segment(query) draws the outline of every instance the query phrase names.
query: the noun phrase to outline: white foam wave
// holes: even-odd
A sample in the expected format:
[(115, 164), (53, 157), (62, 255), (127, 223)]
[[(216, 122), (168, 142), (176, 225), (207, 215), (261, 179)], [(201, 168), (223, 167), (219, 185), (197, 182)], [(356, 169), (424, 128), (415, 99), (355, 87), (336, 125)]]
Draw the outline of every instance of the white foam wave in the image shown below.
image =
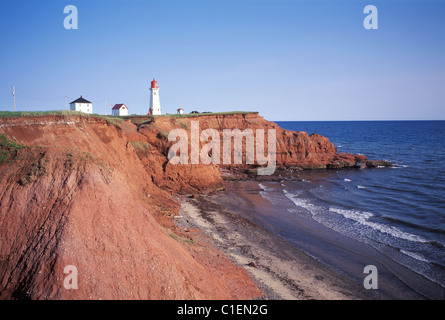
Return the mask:
[(365, 189), (366, 187), (365, 186), (357, 185), (357, 188), (360, 189)]
[(261, 196), (263, 198), (267, 200), (273, 204), (276, 204), (273, 198), (269, 196), (268, 192), (264, 191), (260, 191), (259, 193)]
[(393, 169), (400, 168), (405, 168), (409, 167), (409, 165), (399, 164), (395, 163), (391, 168), (395, 168)]
[(329, 211), (337, 213), (348, 219), (354, 220), (362, 225), (372, 228), (374, 230), (402, 239), (414, 242), (419, 242), (424, 243), (429, 242), (421, 237), (416, 235), (404, 232), (399, 229), (395, 227), (381, 224), (369, 221), (369, 218), (373, 216), (373, 214), (368, 212), (363, 212), (355, 210), (349, 210), (330, 207)]
[(312, 215), (316, 215), (317, 213), (315, 209), (317, 208), (307, 200), (299, 197), (299, 194), (293, 194), (284, 189), (283, 192), (283, 194), (297, 206), (305, 209), (309, 211)]
[(331, 207), (330, 206), (329, 211), (337, 213), (342, 215), (346, 218), (354, 220), (359, 222), (363, 222), (367, 221), (370, 217), (374, 216), (372, 213), (368, 212), (364, 212), (355, 210), (351, 210), (341, 209)]
[(260, 183), (258, 185), (261, 189), (266, 190), (267, 190), (267, 187)]
[(427, 260), (422, 256), (409, 251), (401, 250), (400, 251), (400, 252), (413, 258), (417, 260), (425, 262), (430, 262)]
[(343, 180), (346, 182), (350, 182), (353, 180), (346, 178)]

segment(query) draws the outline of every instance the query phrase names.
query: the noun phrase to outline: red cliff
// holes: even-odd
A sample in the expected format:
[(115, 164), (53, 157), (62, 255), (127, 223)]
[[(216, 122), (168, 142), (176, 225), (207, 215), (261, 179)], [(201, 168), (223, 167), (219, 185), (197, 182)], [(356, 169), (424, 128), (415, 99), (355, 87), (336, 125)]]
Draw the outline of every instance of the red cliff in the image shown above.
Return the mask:
[[(316, 168), (352, 166), (367, 159), (351, 155), (338, 155), (335, 147), (326, 137), (285, 130), (255, 114), (236, 114), (193, 117), (162, 117), (126, 120), (88, 116), (48, 116), (0, 118), (0, 131), (3, 135), (0, 152), (0, 299), (250, 299), (262, 295), (244, 270), (234, 264), (213, 247), (197, 239), (191, 239), (168, 218), (178, 214), (178, 205), (171, 196), (177, 192), (196, 192), (217, 188), (222, 182), (219, 165), (173, 165), (167, 161), (168, 148), (174, 143), (167, 140), (168, 132), (176, 127), (190, 131), (191, 121), (199, 120), (200, 129), (275, 129), (277, 134), (277, 166)], [(63, 285), (64, 267), (72, 264), (79, 269), (79, 290), (66, 290)], [(225, 169), (233, 170), (236, 166), (225, 165)]]

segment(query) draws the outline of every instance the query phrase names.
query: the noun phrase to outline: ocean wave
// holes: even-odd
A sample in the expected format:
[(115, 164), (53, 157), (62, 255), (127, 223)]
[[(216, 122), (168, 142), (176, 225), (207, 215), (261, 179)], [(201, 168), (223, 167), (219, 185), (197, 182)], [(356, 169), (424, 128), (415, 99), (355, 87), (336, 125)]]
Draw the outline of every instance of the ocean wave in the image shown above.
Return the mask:
[(357, 185), (357, 188), (360, 189), (365, 189), (366, 187), (365, 186)]
[(275, 205), (281, 205), (283, 200), (281, 193), (277, 193), (277, 190), (279, 190), (275, 188), (271, 188), (267, 187), (260, 183), (259, 186), (263, 190), (259, 191), (260, 196)]
[(346, 182), (350, 182), (353, 180), (346, 178), (343, 180)]
[(316, 215), (317, 213), (315, 209), (317, 208), (306, 199), (299, 197), (299, 194), (293, 194), (289, 192), (287, 191), (289, 190), (284, 189), (283, 192), (283, 194), (297, 206), (305, 209), (311, 213), (312, 215)]
[(445, 244), (442, 243), (438, 241), (432, 240), (433, 241), (429, 241), (429, 244), (435, 247), (436, 248), (442, 249), (445, 248)]
[(390, 226), (377, 223), (368, 220), (374, 215), (368, 212), (363, 212), (355, 210), (340, 209), (338, 208), (330, 207), (328, 211), (334, 212), (341, 215), (346, 218), (357, 222), (360, 224), (371, 228), (382, 233), (388, 234), (394, 237), (406, 240), (413, 242), (427, 243), (428, 240), (416, 235), (402, 231), (394, 226)]
[(427, 260), (423, 257), (422, 256), (409, 251), (404, 250), (400, 250), (400, 252), (417, 260), (425, 262), (430, 262)]
[[(333, 212), (338, 214), (363, 226), (370, 228), (375, 231), (397, 238), (413, 242), (424, 243), (430, 243), (430, 241), (418, 235), (406, 232), (401, 230), (397, 227), (376, 222), (370, 220), (374, 215), (373, 213), (364, 211), (349, 209), (344, 209), (334, 206), (329, 206), (329, 212)], [(292, 201), (295, 206), (307, 210), (313, 217), (317, 216), (316, 220), (323, 219), (319, 221), (324, 224), (326, 208), (315, 205), (305, 198), (301, 197), (301, 192), (297, 193), (294, 190), (290, 191), (283, 188), (282, 192), (285, 197)], [(334, 224), (341, 223), (342, 222), (338, 222)], [(331, 226), (335, 229), (334, 225)]]
[(269, 193), (265, 191), (261, 191), (258, 193), (262, 196), (261, 197), (267, 200), (273, 204), (276, 205), (277, 203), (273, 197), (269, 196)]
[(346, 218), (354, 220), (360, 222), (364, 222), (368, 220), (370, 218), (374, 216), (375, 215), (369, 212), (364, 212), (356, 210), (339, 209), (331, 207), (330, 206), (329, 211), (337, 213), (342, 215)]
[(392, 167), (390, 168), (406, 168), (410, 166), (408, 165), (400, 164), (394, 163)]
[[(382, 216), (381, 218), (388, 221), (397, 223), (402, 224), (408, 227), (420, 229), (425, 231), (437, 234), (445, 235), (445, 230), (443, 229), (436, 228), (418, 224), (419, 223), (414, 223), (395, 217), (386, 216)], [(437, 241), (429, 241), (434, 245), (438, 245), (445, 248), (445, 245)]]

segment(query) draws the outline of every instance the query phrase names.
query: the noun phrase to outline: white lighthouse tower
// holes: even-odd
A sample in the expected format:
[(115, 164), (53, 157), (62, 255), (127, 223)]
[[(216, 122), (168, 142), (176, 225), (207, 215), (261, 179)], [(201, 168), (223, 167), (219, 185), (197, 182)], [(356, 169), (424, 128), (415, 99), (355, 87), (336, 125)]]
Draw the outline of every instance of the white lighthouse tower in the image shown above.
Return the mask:
[(151, 82), (150, 95), (150, 99), (149, 114), (152, 115), (161, 115), (161, 110), (159, 94), (159, 89), (157, 85), (157, 83), (153, 77), (153, 81)]

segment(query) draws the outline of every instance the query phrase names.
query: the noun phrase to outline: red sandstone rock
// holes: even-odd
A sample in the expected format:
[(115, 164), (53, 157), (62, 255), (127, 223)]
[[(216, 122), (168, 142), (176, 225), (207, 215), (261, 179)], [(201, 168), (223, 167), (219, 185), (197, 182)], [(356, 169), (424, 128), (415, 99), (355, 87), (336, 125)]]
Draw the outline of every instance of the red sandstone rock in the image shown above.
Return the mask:
[[(244, 165), (173, 165), (167, 161), (168, 150), (172, 143), (168, 141), (166, 133), (175, 128), (185, 128), (190, 131), (191, 121), (199, 120), (200, 129), (275, 129), (277, 134), (277, 165), (296, 169), (352, 167), (358, 162), (379, 166), (382, 162), (370, 162), (363, 156), (337, 153), (335, 146), (321, 135), (287, 131), (255, 114), (234, 114), (236, 115), (201, 116), (197, 118), (156, 117), (151, 123), (136, 125), (128, 121), (116, 121), (116, 125), (98, 117), (84, 116), (56, 116), (0, 118), (0, 131), (16, 142), (33, 147), (19, 150), (17, 158), (0, 165), (0, 299), (249, 299), (260, 296), (260, 292), (244, 270), (236, 266), (215, 249), (203, 243), (198, 246), (190, 246), (180, 240), (182, 232), (171, 221), (178, 213), (178, 205), (169, 196), (176, 192), (198, 193), (216, 189), (222, 182), (220, 170), (225, 168), (225, 173), (247, 170), (257, 173), (253, 167)], [(63, 287), (64, 269), (68, 265), (77, 266), (79, 273), (79, 290), (68, 290)]]
[[(34, 118), (1, 119), (0, 130), (19, 143), (37, 147), (21, 149), (16, 159), (0, 165), (0, 299), (250, 299), (262, 295), (245, 271), (204, 243), (191, 245), (181, 239), (181, 230), (174, 230), (163, 215), (170, 212), (172, 217), (178, 214), (178, 205), (170, 199), (169, 193), (155, 185), (137, 155), (124, 129), (116, 127), (99, 118), (85, 117), (38, 117)], [(78, 290), (68, 290), (63, 286), (66, 265), (76, 265), (79, 275)], [(131, 139), (146, 140), (133, 129)]]
[[(157, 117), (150, 123), (140, 125), (138, 129), (139, 133), (146, 136), (149, 143), (158, 150), (157, 159), (158, 169), (150, 168), (152, 174), (161, 171), (162, 156), (166, 164), (168, 151), (174, 143), (167, 140), (168, 132), (174, 129), (185, 129), (190, 138), (192, 121), (199, 121), (200, 132), (207, 129), (217, 129), (220, 133), (220, 142), (223, 142), (223, 129), (238, 129), (242, 131), (250, 128), (255, 134), (257, 129), (264, 129), (267, 133), (267, 129), (275, 129), (277, 138), (276, 149), (276, 166), (297, 167), (305, 169), (324, 168), (337, 157), (337, 150), (327, 137), (316, 134), (309, 135), (305, 132), (291, 131), (283, 129), (273, 123), (254, 113), (249, 114), (215, 115), (192, 117)], [(219, 166), (195, 165), (194, 170), (187, 166), (183, 168), (177, 165), (169, 168), (170, 181), (175, 178), (176, 183), (170, 183), (166, 182), (168, 187), (175, 191), (184, 186), (196, 189), (200, 186), (214, 188), (221, 183), (219, 169), (223, 168), (231, 170), (238, 168), (249, 168), (245, 165), (234, 165), (233, 160), (231, 165), (221, 164)], [(245, 141), (244, 140), (242, 163), (246, 163)], [(221, 147), (220, 163), (223, 158), (222, 154), (223, 148)], [(187, 170), (193, 170), (197, 173), (190, 174)], [(200, 142), (201, 149), (206, 142)], [(189, 138), (189, 151), (192, 146)], [(268, 145), (266, 141), (265, 146), (266, 151)], [(192, 181), (198, 177), (199, 181)], [(173, 177), (176, 170), (177, 176)], [(232, 144), (232, 156), (233, 154), (233, 142)], [(152, 167), (157, 165), (153, 163)], [(203, 177), (207, 175), (208, 179)]]

